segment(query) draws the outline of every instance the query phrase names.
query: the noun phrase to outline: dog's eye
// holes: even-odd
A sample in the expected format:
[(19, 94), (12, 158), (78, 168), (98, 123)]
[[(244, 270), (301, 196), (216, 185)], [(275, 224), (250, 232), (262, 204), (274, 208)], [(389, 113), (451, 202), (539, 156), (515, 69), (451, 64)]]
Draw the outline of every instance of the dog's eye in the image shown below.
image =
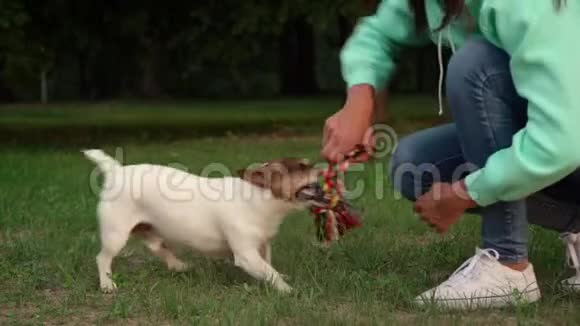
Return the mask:
[(299, 165), (302, 169), (306, 169), (311, 167), (311, 163), (310, 160), (306, 159), (303, 159), (299, 161)]

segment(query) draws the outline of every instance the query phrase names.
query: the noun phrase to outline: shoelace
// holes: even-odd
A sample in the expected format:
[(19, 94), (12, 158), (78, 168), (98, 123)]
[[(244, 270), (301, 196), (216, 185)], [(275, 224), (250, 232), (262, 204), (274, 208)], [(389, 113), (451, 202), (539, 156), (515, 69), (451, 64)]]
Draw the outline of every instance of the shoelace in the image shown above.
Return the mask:
[(576, 245), (580, 237), (580, 234), (576, 233), (565, 233), (561, 235), (561, 239), (566, 243), (567, 250), (566, 251), (566, 258), (568, 265), (576, 270), (577, 274), (580, 274), (580, 264), (578, 258), (578, 253), (576, 249)]
[(492, 249), (482, 249), (476, 248), (476, 254), (472, 257), (466, 261), (458, 268), (455, 271), (449, 278), (449, 282), (450, 281), (454, 282), (460, 279), (469, 279), (473, 272), (473, 271), (483, 257), (486, 257), (493, 260), (498, 260), (500, 256), (496, 250)]

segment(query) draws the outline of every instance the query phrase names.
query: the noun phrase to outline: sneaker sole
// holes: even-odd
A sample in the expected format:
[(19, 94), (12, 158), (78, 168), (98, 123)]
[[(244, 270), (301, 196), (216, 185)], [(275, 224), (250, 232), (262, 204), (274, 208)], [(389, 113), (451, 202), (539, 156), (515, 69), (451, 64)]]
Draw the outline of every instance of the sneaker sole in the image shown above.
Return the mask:
[(498, 308), (510, 306), (534, 303), (541, 298), (541, 293), (539, 287), (522, 292), (518, 295), (511, 294), (507, 295), (492, 296), (472, 298), (434, 299), (429, 298), (425, 299), (421, 298), (417, 298), (414, 302), (420, 306), (425, 307), (432, 306), (445, 309), (460, 310), (466, 310), (492, 308)]
[(567, 291), (579, 293), (580, 291), (580, 284), (576, 283), (569, 283), (565, 280), (566, 281), (562, 281), (561, 284), (562, 288)]

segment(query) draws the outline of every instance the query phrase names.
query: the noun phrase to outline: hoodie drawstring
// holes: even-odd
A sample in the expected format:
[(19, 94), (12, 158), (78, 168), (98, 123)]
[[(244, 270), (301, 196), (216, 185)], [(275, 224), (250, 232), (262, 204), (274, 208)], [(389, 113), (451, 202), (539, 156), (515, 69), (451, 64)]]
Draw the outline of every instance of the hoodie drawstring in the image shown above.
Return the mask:
[[(443, 55), (442, 46), (443, 36), (442, 32), (439, 32), (438, 35), (437, 49), (438, 55), (439, 73), (438, 96), (439, 110), (438, 114), (441, 116), (443, 113), (443, 85), (445, 70), (443, 62)], [(455, 45), (453, 41), (451, 32), (448, 28), (447, 33), (447, 38), (452, 50), (454, 55), (456, 51)]]

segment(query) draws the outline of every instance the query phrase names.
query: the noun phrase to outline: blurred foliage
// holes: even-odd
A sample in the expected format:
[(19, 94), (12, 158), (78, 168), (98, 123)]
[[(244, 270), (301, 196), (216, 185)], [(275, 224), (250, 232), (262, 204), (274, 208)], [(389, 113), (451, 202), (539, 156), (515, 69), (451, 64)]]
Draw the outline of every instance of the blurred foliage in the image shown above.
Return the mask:
[(194, 96), (247, 97), (302, 94), (313, 94), (320, 91), (341, 92), (342, 86), (337, 58), (338, 52), (357, 18), (369, 10), (362, 0), (278, 1), (252, 0), (195, 1), (175, 0), (169, 2), (149, 0), (98, 1), (50, 0), (1, 0), (0, 5), (0, 100), (37, 99), (41, 73), (48, 72), (51, 99), (101, 99), (121, 97), (189, 97)]

